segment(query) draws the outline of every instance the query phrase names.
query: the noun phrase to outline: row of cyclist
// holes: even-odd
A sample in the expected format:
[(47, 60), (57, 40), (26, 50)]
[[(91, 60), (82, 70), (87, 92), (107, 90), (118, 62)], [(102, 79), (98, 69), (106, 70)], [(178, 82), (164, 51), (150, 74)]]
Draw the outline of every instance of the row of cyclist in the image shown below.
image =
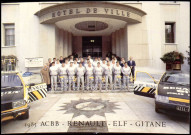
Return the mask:
[[(55, 64), (53, 61), (51, 68), (50, 66), (51, 86), (52, 91), (58, 90), (57, 89), (58, 85), (57, 86), (57, 82), (60, 82), (61, 86), (61, 90), (65, 90), (63, 91), (70, 90), (94, 90), (103, 89), (103, 83), (105, 88), (105, 90), (111, 89), (115, 90), (118, 86), (124, 89), (128, 89), (129, 78), (130, 76), (131, 70), (127, 63), (122, 67), (120, 65), (118, 61), (115, 66), (112, 66), (109, 61), (104, 67), (99, 61), (97, 64), (97, 66), (93, 67), (91, 63), (88, 63), (87, 66), (83, 66), (80, 62), (78, 67), (75, 67), (71, 61), (69, 67), (68, 65), (67, 67), (65, 63), (62, 63), (62, 64), (59, 68), (55, 66)], [(78, 84), (77, 85), (77, 86), (74, 85)]]

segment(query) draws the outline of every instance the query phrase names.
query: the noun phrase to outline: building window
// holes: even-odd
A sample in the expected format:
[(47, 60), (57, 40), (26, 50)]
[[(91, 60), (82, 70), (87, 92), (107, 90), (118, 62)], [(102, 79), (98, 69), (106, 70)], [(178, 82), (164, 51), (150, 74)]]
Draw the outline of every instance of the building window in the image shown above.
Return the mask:
[(174, 37), (175, 33), (174, 34), (175, 29), (174, 31), (175, 25), (175, 23), (165, 23), (165, 42), (168, 43), (175, 43)]
[(15, 25), (13, 24), (4, 24), (5, 32), (5, 46), (15, 46)]

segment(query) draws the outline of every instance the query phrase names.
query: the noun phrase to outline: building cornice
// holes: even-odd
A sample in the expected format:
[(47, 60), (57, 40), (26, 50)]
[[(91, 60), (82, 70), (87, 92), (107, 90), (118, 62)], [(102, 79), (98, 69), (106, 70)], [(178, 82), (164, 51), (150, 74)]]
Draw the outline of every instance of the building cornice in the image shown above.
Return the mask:
[(1, 3), (1, 5), (20, 5), (20, 3)]
[[(87, 4), (101, 4), (99, 3), (104, 4), (110, 4), (116, 6), (117, 6), (117, 5), (122, 7), (125, 8), (131, 8), (131, 9), (136, 11), (143, 15), (147, 15), (145, 14), (147, 13), (142, 10), (128, 5), (120, 3), (110, 2), (106, 2), (102, 1), (104, 2), (100, 1), (102, 2), (98, 1), (87, 1), (85, 2), (71, 2), (61, 3), (61, 4), (59, 3), (56, 5), (51, 6), (44, 8), (39, 11), (35, 13), (35, 15), (39, 15), (40, 13), (44, 12), (49, 9), (54, 8), (58, 8), (62, 6), (69, 6), (75, 4), (80, 4), (78, 5), (82, 4), (80, 5)], [(129, 4), (131, 4), (130, 2)]]

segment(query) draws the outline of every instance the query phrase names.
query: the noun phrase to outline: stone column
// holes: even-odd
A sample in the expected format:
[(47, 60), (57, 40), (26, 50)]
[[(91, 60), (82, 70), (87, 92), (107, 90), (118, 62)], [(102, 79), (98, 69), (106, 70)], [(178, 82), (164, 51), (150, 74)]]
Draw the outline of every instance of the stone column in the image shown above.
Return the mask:
[(120, 51), (119, 48), (120, 50), (119, 43), (119, 31), (117, 29), (116, 34), (116, 55), (119, 56)]
[(59, 32), (59, 48), (58, 46), (56, 54), (57, 58), (58, 58), (63, 55), (63, 50), (64, 52), (63, 45), (63, 30), (60, 29)]
[(63, 33), (63, 57), (67, 57), (68, 55), (68, 33), (69, 32), (65, 31)]
[(116, 54), (116, 32), (113, 32), (111, 36), (112, 37), (111, 41), (112, 39), (112, 53)]
[(71, 55), (72, 53), (72, 34), (70, 33), (68, 33), (68, 55)]
[(123, 50), (124, 56), (123, 56), (127, 62), (128, 58), (128, 25), (126, 25), (123, 30), (123, 36), (124, 34), (123, 38), (124, 36), (123, 43), (124, 43)]
[(124, 40), (123, 42), (124, 37), (123, 33), (123, 29), (121, 28), (119, 31), (119, 48), (120, 52), (119, 50), (119, 56), (121, 57), (125, 56), (124, 55), (123, 51), (124, 53), (123, 48), (124, 42), (123, 44)]

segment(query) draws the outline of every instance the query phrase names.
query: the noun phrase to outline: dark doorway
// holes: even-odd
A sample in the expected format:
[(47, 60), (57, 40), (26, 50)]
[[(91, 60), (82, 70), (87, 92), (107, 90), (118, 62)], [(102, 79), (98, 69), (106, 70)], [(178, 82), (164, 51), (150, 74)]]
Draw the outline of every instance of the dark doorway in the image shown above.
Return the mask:
[(97, 37), (91, 36), (89, 37), (82, 37), (82, 55), (83, 57), (87, 57), (89, 55), (94, 58), (95, 57), (102, 57), (102, 37), (100, 36), (95, 36)]

